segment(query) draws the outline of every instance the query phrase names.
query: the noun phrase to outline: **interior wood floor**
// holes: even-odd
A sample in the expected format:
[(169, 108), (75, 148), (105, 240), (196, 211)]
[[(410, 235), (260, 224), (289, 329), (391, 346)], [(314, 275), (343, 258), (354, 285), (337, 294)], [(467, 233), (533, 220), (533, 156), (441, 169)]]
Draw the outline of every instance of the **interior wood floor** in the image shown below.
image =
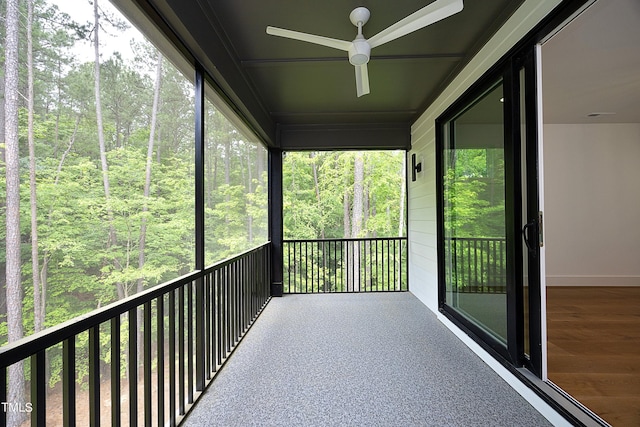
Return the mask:
[(640, 287), (554, 287), (547, 287), (548, 378), (557, 385), (613, 426), (640, 426)]

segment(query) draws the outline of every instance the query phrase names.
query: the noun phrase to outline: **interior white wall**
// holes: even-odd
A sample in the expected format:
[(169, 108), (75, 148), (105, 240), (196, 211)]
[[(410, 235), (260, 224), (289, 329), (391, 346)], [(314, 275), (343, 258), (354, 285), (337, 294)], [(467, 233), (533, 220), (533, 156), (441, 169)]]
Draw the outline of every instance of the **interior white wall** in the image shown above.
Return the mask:
[(640, 193), (638, 186), (640, 179), (640, 124), (545, 124), (544, 128), (545, 206), (545, 234), (547, 286), (560, 285), (593, 285), (597, 286), (640, 285), (640, 229), (637, 222), (640, 217)]
[[(562, 0), (526, 0), (507, 22), (478, 53), (463, 70), (412, 126), (412, 149), (408, 156), (415, 153), (417, 158), (421, 160), (423, 168), (416, 181), (408, 183), (408, 210), (409, 276), (410, 290), (429, 308), (438, 314), (438, 282), (437, 259), (435, 149), (435, 120), (496, 62), (550, 12), (559, 4)], [(561, 416), (470, 338), (440, 314), (439, 319), (455, 333), (480, 357), (499, 374), (516, 390), (555, 425), (570, 425)]]

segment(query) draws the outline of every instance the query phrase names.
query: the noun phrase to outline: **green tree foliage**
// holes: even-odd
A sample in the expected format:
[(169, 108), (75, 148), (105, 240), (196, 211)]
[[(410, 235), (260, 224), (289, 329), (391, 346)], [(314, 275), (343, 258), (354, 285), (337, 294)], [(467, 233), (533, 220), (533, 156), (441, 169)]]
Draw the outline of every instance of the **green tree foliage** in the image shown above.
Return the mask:
[(449, 237), (504, 238), (505, 234), (504, 200), (504, 161), (502, 149), (459, 149), (449, 151), (448, 166), (444, 173), (445, 229)]
[[(341, 152), (286, 152), (283, 164), (283, 189), (284, 233), (285, 239), (308, 239), (352, 237), (351, 230), (345, 231), (345, 193), (349, 202), (346, 209), (351, 215), (353, 208), (354, 172), (356, 152), (350, 151)], [(403, 178), (405, 173), (403, 158), (406, 154), (402, 151), (370, 151), (362, 153), (364, 160), (364, 196), (363, 213), (364, 223), (358, 237), (398, 237), (399, 225), (404, 218), (405, 212), (401, 210), (401, 194), (405, 191)]]
[(468, 288), (473, 288), (474, 292), (488, 291), (490, 287), (504, 292), (506, 281), (506, 253), (504, 246), (506, 225), (505, 216), (504, 160), (503, 149), (487, 148), (445, 150), (445, 169), (443, 178), (444, 192), (444, 218), (446, 270), (447, 286), (464, 292)]
[[(405, 235), (405, 211), (404, 207), (405, 177), (404, 151), (370, 151), (364, 152), (345, 151), (341, 152), (286, 152), (283, 163), (283, 205), (284, 238), (290, 240), (303, 240), (387, 237), (400, 237)], [(288, 243), (285, 250), (284, 268), (287, 273), (286, 284), (287, 292), (323, 292), (402, 289), (406, 282), (406, 267), (401, 274), (399, 265), (393, 266), (397, 272), (396, 276), (383, 278), (394, 258), (400, 264), (406, 257), (406, 247), (404, 242), (397, 241), (389, 246), (362, 241), (338, 242), (326, 241), (312, 244)]]
[[(149, 192), (145, 198), (146, 165), (150, 136), (158, 53), (156, 49), (140, 36), (131, 44), (133, 52), (112, 52), (103, 48), (114, 42), (113, 34), (101, 31), (100, 92), (110, 188), (109, 207), (105, 199), (97, 127), (94, 62), (90, 59), (81, 59), (75, 54), (88, 45), (91, 26), (79, 24), (45, 0), (35, 0), (34, 5), (33, 43), (34, 81), (34, 126), (39, 276), (46, 301), (44, 327), (50, 327), (135, 293), (140, 282), (145, 289), (193, 271), (195, 257), (194, 216), (194, 89), (191, 76), (186, 76), (164, 59), (159, 87)], [(207, 125), (207, 162), (211, 169), (207, 176), (206, 260), (212, 263), (262, 243), (267, 240), (267, 204), (266, 149), (252, 138), (242, 134), (209, 102)], [(19, 96), (20, 252), (23, 318), (25, 336), (34, 332), (34, 292), (32, 280), (28, 129), (29, 107), (25, 98)], [(0, 101), (4, 104), (4, 25), (5, 1), (0, 0), (0, 66)], [(26, 93), (26, 34), (20, 33), (18, 93)], [(0, 178), (0, 239), (6, 240), (6, 181)], [(59, 379), (61, 349), (51, 349), (48, 353), (52, 384)], [(0, 345), (7, 342), (6, 304), (3, 291), (0, 297)], [(0, 286), (4, 288), (6, 281), (6, 247), (0, 247)], [(0, 141), (0, 174), (5, 175), (4, 141)], [(86, 351), (86, 336), (75, 340), (79, 356)], [(143, 264), (139, 263), (141, 232), (146, 233)], [(24, 32), (26, 12), (20, 14), (20, 31)], [(86, 22), (93, 22), (92, 7), (87, 7)], [(115, 242), (108, 241), (111, 226), (116, 237)], [(102, 331), (101, 341), (108, 342), (108, 331)], [(77, 367), (80, 373), (87, 368), (79, 361)], [(110, 356), (107, 351), (102, 359), (107, 363)], [(110, 8), (104, 0), (99, 8)], [(120, 25), (120, 17), (109, 21)], [(3, 112), (0, 123), (4, 129)]]

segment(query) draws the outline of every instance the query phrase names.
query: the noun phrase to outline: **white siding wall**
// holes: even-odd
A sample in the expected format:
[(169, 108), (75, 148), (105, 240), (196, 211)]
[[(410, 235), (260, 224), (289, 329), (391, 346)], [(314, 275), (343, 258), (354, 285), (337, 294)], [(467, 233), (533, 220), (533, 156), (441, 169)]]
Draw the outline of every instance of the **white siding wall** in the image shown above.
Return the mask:
[[(502, 56), (523, 37), (555, 7), (559, 4), (561, 0), (526, 0), (521, 7), (481, 50), (478, 54), (412, 126), (412, 151), (408, 154), (416, 153), (418, 159), (422, 160), (423, 168), (416, 182), (409, 182), (408, 193), (409, 221), (408, 234), (410, 254), (409, 262), (410, 290), (429, 308), (438, 314), (436, 226), (435, 135), (435, 120)], [(456, 327), (443, 316), (439, 316), (440, 320), (525, 398), (555, 425), (570, 425), (565, 420), (477, 344)]]
[(409, 182), (408, 192), (409, 196), (409, 226), (408, 233), (410, 253), (409, 270), (411, 291), (432, 310), (437, 312), (437, 270), (436, 227), (435, 142), (435, 120), (496, 62), (561, 1), (558, 0), (527, 0), (523, 5), (481, 50), (462, 72), (412, 126), (412, 150), (409, 154), (416, 153), (418, 159), (423, 159), (423, 168), (416, 182)]
[(544, 126), (545, 224), (546, 268), (547, 285), (595, 285), (599, 286), (616, 285), (640, 285), (640, 229), (637, 222), (640, 217), (640, 124), (549, 124)]

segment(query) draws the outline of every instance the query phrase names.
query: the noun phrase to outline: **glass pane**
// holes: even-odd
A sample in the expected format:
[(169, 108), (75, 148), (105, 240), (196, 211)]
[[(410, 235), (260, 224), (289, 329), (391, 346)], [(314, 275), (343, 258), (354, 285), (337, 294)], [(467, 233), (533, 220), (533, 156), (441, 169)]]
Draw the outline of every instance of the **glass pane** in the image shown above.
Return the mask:
[[(12, 181), (8, 189), (0, 177), (0, 199), (4, 200), (6, 191), (20, 195), (20, 223), (10, 219), (8, 228), (22, 227), (22, 255), (18, 253), (21, 276), (12, 262), (9, 289), (33, 290), (23, 294), (24, 335), (29, 335), (189, 272), (194, 268), (194, 161), (193, 138), (194, 108), (192, 69), (177, 69), (170, 58), (176, 52), (162, 53), (109, 2), (101, 0), (96, 28), (93, 5), (88, 2), (36, 2), (33, 27), (33, 104), (29, 107), (26, 101), (10, 112), (19, 122), (18, 137), (2, 143), (1, 151), (19, 152), (21, 163), (10, 171), (20, 173), (21, 182)], [(26, 83), (28, 63), (25, 55), (20, 57), (17, 77)], [(0, 284), (6, 285), (4, 243), (0, 252)], [(4, 207), (0, 212), (0, 229), (6, 230), (7, 217)], [(84, 22), (91, 22), (91, 34), (82, 32)], [(28, 115), (33, 119), (33, 131), (29, 137)], [(7, 342), (7, 333), (0, 331), (0, 344)], [(5, 177), (5, 164), (1, 161), (0, 176)], [(20, 29), (26, 27), (25, 16), (21, 15)], [(26, 33), (16, 34), (26, 45)], [(99, 32), (98, 50), (92, 42)], [(0, 36), (0, 46), (4, 46), (4, 30)], [(50, 364), (57, 365), (59, 358), (57, 354)], [(13, 249), (21, 242), (9, 241)]]
[(207, 86), (205, 106), (205, 234), (205, 261), (207, 266), (264, 243), (268, 240), (268, 209), (267, 150), (253, 135), (240, 129), (224, 113), (224, 106), (219, 103), (213, 90)]
[[(5, 239), (11, 250), (0, 249), (0, 283), (13, 297), (3, 310), (0, 344), (18, 339), (17, 326), (28, 336), (194, 270), (195, 266), (194, 191), (194, 68), (175, 59), (182, 57), (158, 36), (149, 39), (108, 1), (49, 0), (33, 2), (33, 64), (27, 61), (27, 8), (21, 9), (19, 25), (8, 33), (18, 39), (20, 48), (19, 65), (9, 72), (21, 83), (19, 105), (11, 104), (3, 116), (18, 124), (17, 134), (0, 137), (0, 152), (21, 158), (19, 162), (0, 162), (0, 229), (18, 231), (7, 236), (0, 230), (0, 241)], [(45, 351), (47, 425), (62, 425), (61, 403), (63, 394), (62, 377), (63, 352), (59, 345)], [(75, 403), (78, 425), (87, 425), (89, 409), (87, 332), (75, 337), (76, 398)], [(22, 418), (37, 407), (27, 409), (30, 366), (27, 358), (20, 369), (10, 369), (7, 400), (17, 412), (8, 413), (8, 425), (25, 425)], [(100, 408), (102, 425), (110, 425), (111, 402), (122, 397), (109, 395), (110, 330), (103, 324), (99, 330), (102, 385)], [(3, 66), (6, 52), (4, 14), (6, 2), (0, 1), (3, 16), (0, 43)], [(21, 198), (6, 211), (4, 201), (8, 192)], [(33, 78), (33, 97), (27, 91), (29, 70)], [(136, 19), (148, 34), (154, 27)], [(5, 171), (21, 180), (5, 180)], [(22, 307), (22, 318), (12, 314)], [(155, 46), (167, 46), (161, 53)], [(29, 117), (34, 125), (30, 133)], [(4, 317), (7, 306), (11, 315)]]
[(506, 300), (506, 252), (503, 96), (502, 81), (498, 83), (446, 125), (443, 157), (445, 260), (446, 304), (456, 309), (460, 314), (504, 343), (507, 339)]

